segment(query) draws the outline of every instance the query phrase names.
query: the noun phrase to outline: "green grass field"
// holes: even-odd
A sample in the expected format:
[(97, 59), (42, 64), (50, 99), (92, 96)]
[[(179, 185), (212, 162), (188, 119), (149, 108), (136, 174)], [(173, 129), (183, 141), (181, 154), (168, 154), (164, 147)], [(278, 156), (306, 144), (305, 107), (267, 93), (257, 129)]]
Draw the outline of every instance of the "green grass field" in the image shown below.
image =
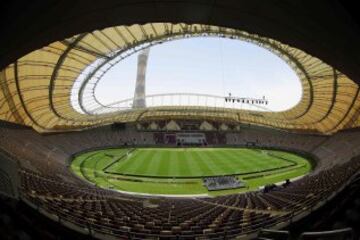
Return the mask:
[[(282, 151), (240, 148), (148, 148), (128, 149), (122, 148), (120, 149), (107, 149), (84, 153), (74, 158), (71, 165), (72, 170), (81, 177), (101, 187), (131, 192), (154, 194), (198, 194), (219, 195), (252, 190), (270, 183), (275, 183), (307, 174), (312, 169), (309, 161), (301, 156), (291, 153)], [(202, 177), (207, 176), (220, 176), (223, 175), (235, 175), (247, 184), (246, 188), (210, 192), (203, 186)]]

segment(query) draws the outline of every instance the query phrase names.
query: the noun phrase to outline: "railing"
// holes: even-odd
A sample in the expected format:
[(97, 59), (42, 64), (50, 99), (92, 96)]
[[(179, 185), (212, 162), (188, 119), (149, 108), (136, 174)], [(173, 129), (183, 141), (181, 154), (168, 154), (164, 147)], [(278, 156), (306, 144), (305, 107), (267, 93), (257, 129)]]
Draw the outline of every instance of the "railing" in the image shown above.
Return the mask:
[(339, 229), (330, 231), (314, 232), (306, 232), (302, 233), (299, 239), (300, 240), (318, 240), (322, 239), (333, 240), (354, 240), (354, 234), (352, 228), (342, 228), (344, 229)]
[[(235, 109), (240, 109), (262, 111), (272, 111), (267, 108), (268, 100), (265, 99), (237, 97), (227, 96), (226, 97), (222, 96), (206, 94), (190, 93), (167, 93), (163, 94), (153, 94), (145, 96), (146, 107), (210, 107), (214, 108)], [(99, 106), (93, 108), (86, 111), (94, 115), (118, 112), (120, 111), (131, 110), (134, 98), (130, 98), (118, 101), (107, 105)]]

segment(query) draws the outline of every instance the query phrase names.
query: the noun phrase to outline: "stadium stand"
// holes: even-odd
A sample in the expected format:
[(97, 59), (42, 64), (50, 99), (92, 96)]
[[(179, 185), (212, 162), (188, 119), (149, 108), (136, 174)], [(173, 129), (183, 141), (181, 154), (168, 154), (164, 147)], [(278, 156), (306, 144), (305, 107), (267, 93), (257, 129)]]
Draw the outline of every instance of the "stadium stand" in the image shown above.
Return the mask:
[(315, 136), (307, 136), (292, 134), (291, 141), (284, 139), (289, 133), (256, 129), (244, 129), (242, 134), (229, 133), (228, 139), (238, 138), (238, 143), (246, 144), (247, 141), (254, 141), (259, 145), (306, 151), (317, 156), (319, 163), (315, 171), (285, 187), (278, 187), (268, 192), (252, 192), (211, 198), (191, 199), (160, 199), (158, 208), (146, 208), (143, 204), (143, 198), (98, 188), (79, 179), (68, 170), (68, 165), (72, 155), (85, 149), (141, 143), (152, 145), (154, 141), (142, 141), (142, 139), (152, 139), (153, 133), (136, 131), (131, 127), (121, 131), (106, 127), (79, 132), (42, 136), (30, 130), (1, 127), (0, 133), (3, 138), (11, 139), (1, 144), (1, 149), (20, 162), (21, 190), (21, 199), (54, 220), (81, 232), (95, 236), (101, 234), (142, 239), (149, 237), (164, 236), (175, 239), (179, 235), (191, 238), (198, 236), (204, 236), (215, 239), (224, 236), (235, 236), (255, 233), (261, 228), (287, 224), (304, 215), (308, 214), (340, 191), (360, 168), (360, 163), (357, 156), (360, 147), (353, 145), (352, 154), (346, 153), (341, 162), (323, 161), (334, 156), (331, 151), (322, 151), (323, 148), (336, 149), (339, 144), (346, 144), (348, 140), (347, 135), (351, 135), (352, 139), (360, 137), (360, 132), (342, 132), (331, 137)]
[[(162, 239), (239, 239), (342, 240), (360, 240), (360, 44), (360, 31), (356, 1), (326, 0), (304, 1), (264, 1), (144, 0), (139, 1), (113, 0), (98, 1), (72, 0), (24, 1), (14, 0), (1, 3), (0, 74), (0, 240), (23, 240)], [(285, 111), (253, 111), (209, 105), (199, 106), (171, 106), (161, 105), (150, 108), (100, 104), (95, 95), (95, 89), (105, 73), (122, 60), (143, 48), (169, 41), (201, 36), (216, 37), (247, 41), (271, 52), (288, 64), (297, 76), (302, 89), (302, 97), (296, 106)], [(133, 194), (102, 188), (75, 175), (70, 169), (72, 160), (80, 153), (111, 148), (164, 147), (175, 148), (178, 143), (176, 137), (177, 132), (202, 134), (205, 138), (198, 147), (260, 148), (266, 150), (282, 150), (307, 156), (314, 161), (313, 170), (307, 175), (281, 183), (267, 185), (262, 189), (216, 196), (177, 197)], [(234, 185), (234, 181), (225, 176), (219, 180)], [(241, 99), (225, 97), (226, 104), (230, 100)], [(198, 99), (204, 95), (194, 94)]]

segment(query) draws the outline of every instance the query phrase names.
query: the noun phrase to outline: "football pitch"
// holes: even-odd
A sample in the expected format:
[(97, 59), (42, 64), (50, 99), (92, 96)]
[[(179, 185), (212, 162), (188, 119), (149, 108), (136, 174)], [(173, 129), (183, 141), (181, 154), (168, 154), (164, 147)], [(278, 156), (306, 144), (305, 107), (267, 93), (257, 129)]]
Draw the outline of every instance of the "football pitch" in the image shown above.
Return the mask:
[[(303, 157), (296, 154), (282, 151), (244, 148), (119, 148), (117, 149), (105, 149), (88, 152), (77, 155), (72, 162), (71, 167), (74, 172), (84, 179), (102, 187), (128, 192), (152, 194), (182, 195), (197, 194), (219, 195), (252, 190), (271, 183), (275, 183), (307, 174), (312, 169), (309, 161)], [(246, 184), (246, 188), (208, 192), (203, 185), (202, 177), (230, 175), (235, 176)]]

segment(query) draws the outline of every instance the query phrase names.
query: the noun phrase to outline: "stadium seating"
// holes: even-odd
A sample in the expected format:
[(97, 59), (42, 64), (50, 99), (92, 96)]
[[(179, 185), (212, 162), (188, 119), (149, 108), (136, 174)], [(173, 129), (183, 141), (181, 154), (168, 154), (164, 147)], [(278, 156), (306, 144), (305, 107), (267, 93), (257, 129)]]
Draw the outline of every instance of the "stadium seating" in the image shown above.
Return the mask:
[[(282, 224), (286, 224), (296, 217), (308, 214), (346, 185), (349, 180), (360, 168), (359, 154), (360, 148), (349, 139), (360, 139), (360, 131), (338, 133), (331, 137), (315, 136), (308, 136), (277, 131), (254, 129), (245, 129), (241, 132), (210, 136), (209, 142), (221, 145), (225, 140), (232, 145), (244, 145), (248, 142), (254, 142), (259, 146), (296, 150), (314, 155), (318, 163), (314, 172), (284, 187), (280, 186), (266, 192), (260, 191), (209, 198), (161, 198), (157, 200), (157, 207), (148, 207), (144, 203), (147, 198), (99, 188), (79, 179), (69, 171), (68, 167), (73, 154), (89, 149), (127, 145), (155, 145), (158, 133), (135, 131), (132, 127), (120, 131), (105, 127), (79, 132), (48, 135), (42, 136), (29, 129), (20, 129), (4, 126), (0, 128), (1, 150), (18, 160), (21, 166), (19, 173), (21, 177), (21, 199), (27, 203), (60, 223), (70, 225), (75, 229), (93, 234), (102, 234), (125, 238), (142, 239), (152, 237), (176, 238), (181, 235), (184, 239), (188, 238), (203, 237), (214, 239), (249, 234), (255, 234), (264, 227), (276, 227)], [(344, 151), (339, 145), (347, 146)]]

